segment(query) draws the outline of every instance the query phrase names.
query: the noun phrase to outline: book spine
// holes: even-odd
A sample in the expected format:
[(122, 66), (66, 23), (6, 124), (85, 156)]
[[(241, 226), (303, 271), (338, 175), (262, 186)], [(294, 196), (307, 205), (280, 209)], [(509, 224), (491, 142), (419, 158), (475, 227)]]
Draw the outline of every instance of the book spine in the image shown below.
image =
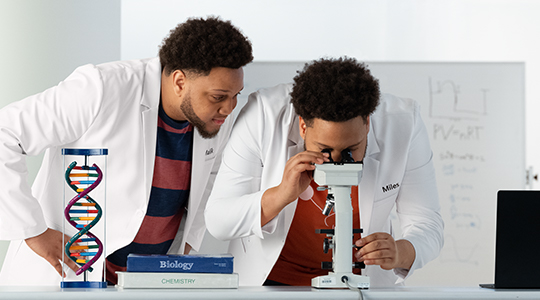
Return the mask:
[(238, 273), (228, 274), (216, 274), (178, 273), (153, 273), (131, 272), (117, 272), (118, 276), (118, 287), (127, 288), (206, 288), (238, 288)]
[(127, 272), (168, 272), (191, 273), (214, 273), (231, 274), (233, 271), (233, 258), (201, 258), (183, 259), (159, 257), (128, 257), (127, 266)]

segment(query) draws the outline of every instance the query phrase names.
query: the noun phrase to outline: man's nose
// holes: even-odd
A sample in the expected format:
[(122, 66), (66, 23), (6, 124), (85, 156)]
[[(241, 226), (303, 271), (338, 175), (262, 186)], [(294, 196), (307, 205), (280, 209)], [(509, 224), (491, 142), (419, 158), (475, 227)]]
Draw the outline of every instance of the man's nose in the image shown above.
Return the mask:
[(232, 113), (237, 104), (237, 100), (236, 97), (226, 100), (225, 102), (220, 108), (219, 113), (223, 115), (227, 115), (227, 116)]
[(338, 151), (332, 151), (331, 155), (334, 162), (341, 162), (341, 153)]

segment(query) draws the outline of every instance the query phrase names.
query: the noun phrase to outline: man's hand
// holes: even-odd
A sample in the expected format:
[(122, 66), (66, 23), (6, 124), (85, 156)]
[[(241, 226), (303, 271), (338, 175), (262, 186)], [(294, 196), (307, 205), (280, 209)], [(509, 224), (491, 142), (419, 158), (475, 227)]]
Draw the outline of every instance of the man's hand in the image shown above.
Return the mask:
[(387, 233), (378, 232), (365, 237), (356, 241), (355, 245), (362, 248), (355, 253), (355, 257), (360, 261), (362, 261), (367, 265), (379, 265), (382, 269), (389, 270), (396, 268), (410, 269), (415, 259), (415, 251), (413, 246), (408, 240), (401, 240), (395, 241), (391, 235)]
[(328, 153), (315, 152), (311, 151), (304, 151), (294, 156), (287, 161), (284, 171), (281, 183), (277, 188), (280, 199), (284, 202), (285, 206), (297, 199), (300, 194), (306, 190), (313, 178), (313, 172), (315, 169), (315, 164), (321, 164), (326, 161), (328, 161)]
[(261, 225), (263, 226), (276, 216), (283, 208), (298, 198), (299, 195), (307, 189), (313, 177), (313, 172), (315, 169), (315, 164), (321, 164), (328, 161), (329, 154), (325, 153), (310, 151), (304, 151), (294, 156), (287, 161), (284, 171), (281, 183), (277, 186), (269, 189), (263, 194), (261, 202)]
[(185, 244), (184, 254), (187, 255), (189, 254), (192, 248), (192, 246), (188, 243)]
[[(63, 278), (67, 275), (63, 272), (61, 263), (62, 259), (62, 255), (64, 255), (64, 261), (68, 267), (75, 271), (79, 270), (79, 266), (68, 257), (64, 252), (64, 246), (62, 243), (62, 232), (48, 228), (45, 232), (37, 236), (25, 240), (26, 244), (37, 254), (42, 257), (50, 263)], [(68, 242), (70, 238), (66, 234), (64, 237), (64, 242)]]

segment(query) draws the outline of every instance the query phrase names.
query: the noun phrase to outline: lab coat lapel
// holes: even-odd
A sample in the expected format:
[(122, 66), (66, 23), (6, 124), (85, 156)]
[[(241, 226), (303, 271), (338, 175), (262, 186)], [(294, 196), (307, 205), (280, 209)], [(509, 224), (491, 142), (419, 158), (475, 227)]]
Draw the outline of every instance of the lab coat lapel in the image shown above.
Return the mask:
[(144, 152), (144, 163), (143, 161), (144, 170), (143, 174), (145, 181), (145, 189), (146, 193), (145, 198), (147, 202), (150, 195), (155, 158), (157, 131), (158, 115), (160, 94), (161, 92), (161, 66), (159, 61), (156, 57), (147, 63), (145, 76), (143, 94), (141, 100), (141, 119), (143, 128)]
[(292, 123), (289, 128), (287, 148), (287, 160), (299, 153), (303, 151), (304, 151), (304, 141), (300, 135), (299, 130), (299, 122), (298, 117), (294, 117), (294, 119)]
[[(194, 127), (193, 132), (193, 143), (191, 179), (190, 194), (189, 211), (194, 212), (190, 215), (193, 217), (198, 208), (210, 174), (209, 169), (213, 165), (205, 166), (205, 157), (214, 154), (215, 150), (210, 142), (215, 139), (204, 139)], [(190, 214), (189, 213), (188, 218), (189, 220)]]
[[(299, 153), (304, 151), (304, 141), (300, 135), (299, 130), (299, 121), (297, 116), (293, 115), (294, 120), (291, 123), (289, 129), (287, 147), (287, 160)], [(284, 213), (285, 228), (289, 229), (292, 223), (296, 209), (297, 201), (294, 201), (285, 208)], [(281, 176), (283, 173), (283, 169), (281, 172)]]
[[(182, 231), (182, 227), (177, 234), (171, 248), (179, 252), (184, 252), (185, 244), (189, 242), (195, 251), (198, 251), (205, 231), (204, 221), (201, 219), (194, 219), (197, 217), (203, 218), (203, 215), (197, 215), (198, 209), (205, 209), (201, 205), (202, 199), (207, 188), (209, 178), (215, 161), (217, 144), (216, 139), (204, 139), (194, 127), (193, 135), (191, 179), (189, 200), (187, 208), (188, 212), (186, 217), (185, 225)], [(182, 243), (178, 244), (179, 240)]]
[(370, 233), (370, 227), (372, 218), (375, 190), (376, 179), (378, 175), (379, 167), (378, 153), (381, 151), (373, 134), (373, 128), (370, 128), (370, 132), (368, 134), (368, 145), (365, 157), (364, 158), (364, 169), (360, 185), (359, 205), (360, 209), (360, 217), (361, 227), (363, 228), (364, 236)]

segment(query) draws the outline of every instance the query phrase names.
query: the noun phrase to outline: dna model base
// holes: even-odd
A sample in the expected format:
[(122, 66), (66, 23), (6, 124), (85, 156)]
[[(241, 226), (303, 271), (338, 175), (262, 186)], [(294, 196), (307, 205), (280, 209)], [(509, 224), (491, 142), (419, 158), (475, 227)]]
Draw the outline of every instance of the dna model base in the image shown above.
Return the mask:
[(107, 288), (107, 282), (95, 281), (96, 282), (90, 281), (62, 281), (61, 284), (61, 288)]
[(333, 209), (335, 212), (335, 228), (328, 230), (317, 230), (317, 233), (324, 233), (328, 235), (323, 246), (324, 251), (332, 250), (332, 262), (322, 262), (323, 269), (333, 269), (328, 275), (312, 278), (312, 286), (318, 288), (353, 288), (368, 289), (370, 285), (370, 280), (368, 276), (362, 275), (357, 275), (352, 272), (354, 266), (364, 265), (361, 263), (352, 263), (354, 242), (353, 232), (357, 232), (362, 233), (361, 229), (353, 230), (353, 210), (351, 200), (351, 186), (358, 186), (362, 175), (363, 166), (362, 162), (354, 162), (350, 154), (345, 151), (342, 154), (342, 162), (331, 162), (316, 166), (314, 173), (314, 179), (321, 189), (329, 190), (326, 205), (322, 213), (327, 215)]
[(64, 267), (69, 279), (62, 278), (61, 288), (106, 288), (107, 284), (105, 280), (105, 225), (106, 189), (105, 184), (108, 149), (61, 149), (64, 157), (64, 209), (63, 214), (65, 218), (62, 226), (64, 250), (62, 264), (66, 266), (65, 256), (80, 267), (74, 274), (71, 269)]

